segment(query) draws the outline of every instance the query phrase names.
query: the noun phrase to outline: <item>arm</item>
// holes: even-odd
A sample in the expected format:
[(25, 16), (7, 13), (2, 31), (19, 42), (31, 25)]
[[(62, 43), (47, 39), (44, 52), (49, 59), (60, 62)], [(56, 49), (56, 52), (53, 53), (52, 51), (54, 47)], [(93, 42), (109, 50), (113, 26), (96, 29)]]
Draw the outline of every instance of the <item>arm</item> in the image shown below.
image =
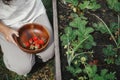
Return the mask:
[(14, 41), (12, 36), (14, 33), (17, 37), (18, 36), (18, 32), (15, 30), (6, 26), (6, 25), (1, 22), (0, 23), (0, 33), (2, 33), (6, 40), (15, 44), (16, 45), (15, 41)]

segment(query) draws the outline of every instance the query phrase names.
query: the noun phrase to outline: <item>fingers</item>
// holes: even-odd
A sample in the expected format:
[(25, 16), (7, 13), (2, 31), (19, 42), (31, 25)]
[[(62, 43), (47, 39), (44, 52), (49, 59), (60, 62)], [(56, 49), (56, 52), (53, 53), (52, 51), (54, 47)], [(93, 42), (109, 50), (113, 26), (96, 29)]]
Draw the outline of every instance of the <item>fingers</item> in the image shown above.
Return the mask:
[(7, 37), (6, 38), (7, 41), (12, 43), (16, 45), (17, 47), (17, 44), (13, 38), (12, 35)]
[(10, 42), (16, 45), (17, 45), (13, 37), (14, 34), (15, 36), (19, 37), (18, 32), (16, 30), (9, 28), (9, 30), (6, 30), (5, 34), (4, 32), (4, 36), (8, 42)]
[(12, 40), (11, 38), (13, 45), (14, 43), (17, 47), (17, 44), (13, 38), (12, 36)]
[(17, 44), (14, 39), (13, 36), (12, 36), (14, 34), (18, 37), (19, 37), (17, 30), (16, 32), (15, 30), (11, 36), (13, 37), (11, 39), (13, 44), (14, 43), (17, 47)]
[(19, 36), (19, 35), (17, 31), (14, 31), (13, 34), (15, 34), (18, 38)]

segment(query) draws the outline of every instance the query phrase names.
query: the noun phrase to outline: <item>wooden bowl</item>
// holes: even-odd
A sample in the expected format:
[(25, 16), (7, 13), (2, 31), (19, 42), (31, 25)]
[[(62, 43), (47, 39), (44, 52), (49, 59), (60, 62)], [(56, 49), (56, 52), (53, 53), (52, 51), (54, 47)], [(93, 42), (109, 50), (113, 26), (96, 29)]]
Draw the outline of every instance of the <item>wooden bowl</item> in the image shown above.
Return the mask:
[(50, 37), (48, 32), (46, 28), (42, 25), (35, 23), (28, 23), (30, 24), (26, 24), (21, 27), (18, 31), (19, 35), (19, 37), (17, 37), (14, 35), (13, 37), (15, 41), (19, 47), (19, 48), (25, 52), (32, 54), (35, 54), (40, 52), (46, 48), (49, 42)]

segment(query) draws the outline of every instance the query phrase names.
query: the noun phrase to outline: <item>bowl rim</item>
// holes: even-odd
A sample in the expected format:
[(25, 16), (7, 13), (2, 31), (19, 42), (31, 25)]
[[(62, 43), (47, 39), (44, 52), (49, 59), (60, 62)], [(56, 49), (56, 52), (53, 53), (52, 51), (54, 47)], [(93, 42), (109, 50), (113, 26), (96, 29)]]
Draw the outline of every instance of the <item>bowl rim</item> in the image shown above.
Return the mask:
[(25, 49), (27, 48), (22, 47), (18, 41), (18, 40), (19, 36), (18, 38), (15, 34), (13, 34), (13, 38), (16, 43), (21, 50), (27, 53), (32, 54), (36, 54), (43, 51), (44, 49), (45, 51), (45, 47), (46, 49), (50, 41), (50, 33), (49, 33), (47, 28), (45, 27), (43, 27), (45, 26), (40, 24), (40, 23), (28, 23), (23, 25), (17, 30), (18, 32), (19, 34), (19, 32), (24, 26), (31, 25), (31, 24), (34, 25), (34, 24), (40, 26), (44, 28), (47, 33), (48, 37), (48, 39), (44, 46), (42, 48), (35, 50)]

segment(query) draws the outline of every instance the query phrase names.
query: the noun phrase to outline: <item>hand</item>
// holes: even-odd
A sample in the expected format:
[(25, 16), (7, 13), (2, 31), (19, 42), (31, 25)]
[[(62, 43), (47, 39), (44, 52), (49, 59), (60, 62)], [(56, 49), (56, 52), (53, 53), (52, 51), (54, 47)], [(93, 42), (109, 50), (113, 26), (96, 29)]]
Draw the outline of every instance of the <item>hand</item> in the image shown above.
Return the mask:
[(19, 37), (18, 32), (15, 30), (8, 27), (4, 30), (4, 32), (3, 33), (6, 40), (15, 44), (16, 45), (17, 45), (13, 38), (13, 34), (17, 36), (18, 37)]
[(17, 45), (13, 38), (13, 34), (17, 36), (18, 37), (19, 37), (18, 32), (15, 30), (7, 26), (1, 22), (0, 23), (0, 31), (3, 35), (7, 41), (14, 43), (16, 45)]

